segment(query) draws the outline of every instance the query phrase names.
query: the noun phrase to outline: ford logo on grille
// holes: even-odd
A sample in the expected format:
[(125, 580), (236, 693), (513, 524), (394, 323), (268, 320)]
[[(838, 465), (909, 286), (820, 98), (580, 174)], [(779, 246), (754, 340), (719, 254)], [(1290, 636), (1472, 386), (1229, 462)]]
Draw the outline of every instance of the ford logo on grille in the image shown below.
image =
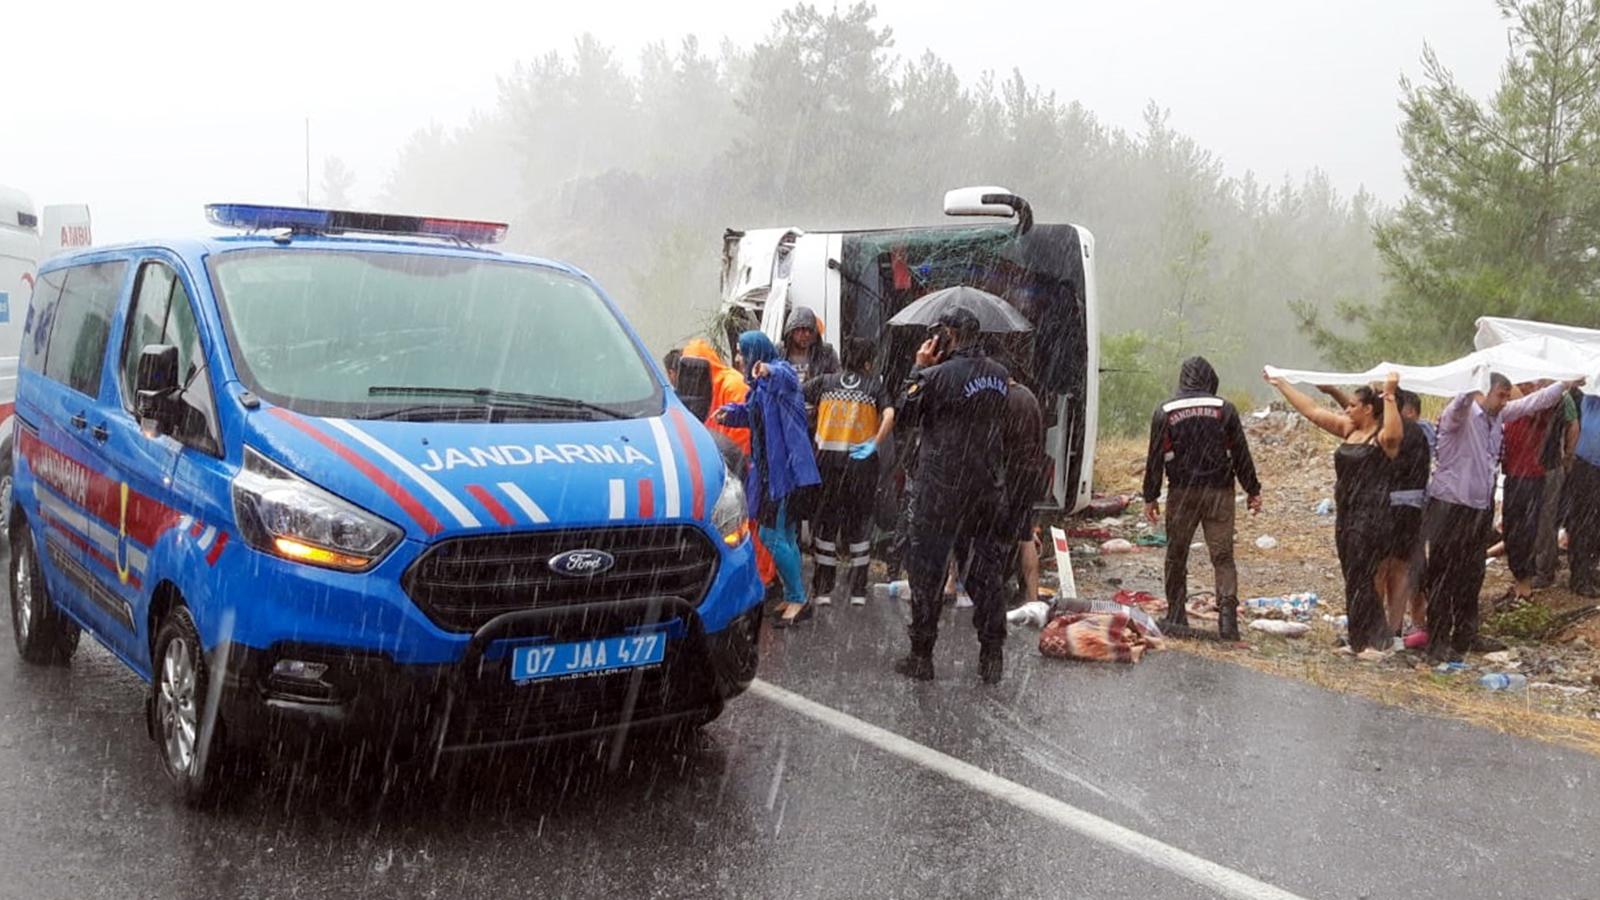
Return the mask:
[(576, 549), (563, 552), (552, 557), (548, 561), (549, 569), (560, 575), (570, 577), (586, 577), (598, 575), (608, 571), (614, 567), (615, 559), (610, 553), (596, 549)]

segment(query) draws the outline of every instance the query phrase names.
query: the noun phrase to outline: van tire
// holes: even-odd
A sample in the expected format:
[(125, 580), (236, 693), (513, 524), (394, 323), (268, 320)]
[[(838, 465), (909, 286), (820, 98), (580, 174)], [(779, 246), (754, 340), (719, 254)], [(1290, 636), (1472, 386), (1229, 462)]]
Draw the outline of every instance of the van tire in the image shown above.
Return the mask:
[(18, 523), (13, 531), (10, 568), (10, 608), (16, 646), (23, 660), (33, 665), (65, 665), (75, 653), (80, 639), (80, 628), (56, 607), (49, 594), (26, 521)]
[(151, 687), (147, 708), (148, 722), (162, 766), (180, 801), (189, 806), (205, 806), (215, 799), (222, 780), (218, 776), (223, 764), (225, 744), (220, 720), (214, 720), (208, 732), (206, 724), (211, 672), (190, 612), (182, 603), (175, 605), (162, 622), (153, 646)]

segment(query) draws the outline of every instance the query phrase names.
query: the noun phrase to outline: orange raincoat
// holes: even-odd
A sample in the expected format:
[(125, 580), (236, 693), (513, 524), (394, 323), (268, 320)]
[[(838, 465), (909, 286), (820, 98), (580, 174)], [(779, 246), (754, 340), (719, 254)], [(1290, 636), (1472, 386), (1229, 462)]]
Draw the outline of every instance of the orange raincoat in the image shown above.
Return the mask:
[[(689, 342), (683, 350), (683, 356), (704, 360), (709, 364), (711, 372), (711, 415), (705, 423), (707, 427), (729, 438), (749, 457), (751, 450), (751, 433), (749, 428), (729, 428), (715, 422), (715, 413), (727, 404), (744, 402), (749, 390), (748, 384), (742, 374), (725, 363), (710, 342), (701, 338)], [(775, 566), (769, 552), (760, 542), (756, 528), (752, 528), (751, 533), (757, 555), (758, 569), (763, 584), (771, 584), (776, 575)]]

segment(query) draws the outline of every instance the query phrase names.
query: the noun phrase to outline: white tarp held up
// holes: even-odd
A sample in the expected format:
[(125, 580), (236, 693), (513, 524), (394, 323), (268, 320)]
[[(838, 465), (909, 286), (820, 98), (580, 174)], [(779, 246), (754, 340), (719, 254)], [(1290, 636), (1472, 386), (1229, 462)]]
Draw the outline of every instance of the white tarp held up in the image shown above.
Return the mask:
[(1550, 337), (1562, 339), (1587, 348), (1592, 353), (1600, 356), (1600, 330), (1526, 320), (1494, 317), (1481, 317), (1476, 321), (1477, 329), (1474, 346), (1480, 350), (1504, 344), (1531, 338)]
[(1424, 394), (1449, 397), (1466, 392), (1487, 390), (1490, 372), (1502, 373), (1514, 383), (1544, 379), (1565, 380), (1588, 377), (1584, 392), (1600, 395), (1600, 331), (1512, 319), (1485, 318), (1478, 320), (1477, 350), (1459, 359), (1436, 366), (1410, 366), (1386, 361), (1363, 372), (1329, 372), (1265, 367), (1268, 374), (1294, 383), (1348, 385), (1381, 382), (1392, 372), (1400, 372), (1402, 388)]

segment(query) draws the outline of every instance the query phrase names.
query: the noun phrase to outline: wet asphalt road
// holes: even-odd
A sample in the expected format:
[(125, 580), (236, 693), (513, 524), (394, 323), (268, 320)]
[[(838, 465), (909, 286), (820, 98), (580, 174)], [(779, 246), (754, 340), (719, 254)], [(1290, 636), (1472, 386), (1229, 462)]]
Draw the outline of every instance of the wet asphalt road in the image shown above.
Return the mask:
[[(676, 748), (631, 747), (618, 758), (575, 751), (475, 759), (456, 778), (392, 785), (368, 771), (350, 775), (337, 759), (279, 761), (212, 811), (188, 812), (171, 800), (142, 726), (140, 683), (88, 640), (70, 669), (26, 668), (8, 645), (0, 649), (0, 896), (11, 897), (614, 897), (1205, 897), (1209, 890), (758, 697), (742, 696), (696, 740)], [(1038, 658), (1030, 633), (1013, 635), (1007, 682), (995, 689), (978, 684), (970, 624), (946, 625), (936, 683), (913, 686), (887, 671), (904, 644), (896, 609), (834, 607), (804, 627), (765, 635), (763, 679), (1223, 866), (1307, 897), (1598, 897), (1600, 759), (1378, 705), (1174, 651), (1132, 667), (1070, 665)]]

